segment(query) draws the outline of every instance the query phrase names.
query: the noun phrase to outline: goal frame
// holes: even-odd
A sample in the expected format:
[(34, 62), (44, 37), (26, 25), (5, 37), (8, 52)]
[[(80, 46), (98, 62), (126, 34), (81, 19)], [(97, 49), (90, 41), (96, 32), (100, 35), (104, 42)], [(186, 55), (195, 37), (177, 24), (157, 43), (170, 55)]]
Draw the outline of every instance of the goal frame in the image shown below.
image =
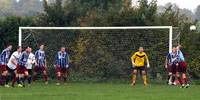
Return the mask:
[(119, 27), (19, 27), (18, 40), (18, 46), (22, 46), (22, 31), (25, 30), (35, 30), (33, 29), (38, 30), (109, 30), (113, 29), (120, 30), (136, 30), (149, 29), (153, 30), (158, 29), (168, 29), (169, 33), (169, 52), (172, 52), (173, 34), (173, 27), (171, 26), (123, 26)]

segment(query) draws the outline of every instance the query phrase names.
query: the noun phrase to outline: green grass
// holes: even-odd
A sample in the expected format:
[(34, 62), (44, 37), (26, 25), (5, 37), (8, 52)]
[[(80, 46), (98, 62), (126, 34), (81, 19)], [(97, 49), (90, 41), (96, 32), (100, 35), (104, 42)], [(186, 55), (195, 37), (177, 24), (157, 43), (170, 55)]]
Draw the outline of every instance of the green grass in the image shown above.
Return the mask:
[(137, 85), (131, 88), (129, 84), (122, 84), (100, 83), (70, 83), (66, 85), (57, 86), (54, 84), (45, 85), (40, 83), (36, 83), (38, 84), (34, 84), (30, 87), (22, 88), (8, 88), (0, 87), (0, 100), (200, 100), (200, 86), (196, 85), (194, 85), (187, 89), (182, 89), (176, 86), (158, 85), (154, 84), (147, 87), (145, 87), (142, 85)]

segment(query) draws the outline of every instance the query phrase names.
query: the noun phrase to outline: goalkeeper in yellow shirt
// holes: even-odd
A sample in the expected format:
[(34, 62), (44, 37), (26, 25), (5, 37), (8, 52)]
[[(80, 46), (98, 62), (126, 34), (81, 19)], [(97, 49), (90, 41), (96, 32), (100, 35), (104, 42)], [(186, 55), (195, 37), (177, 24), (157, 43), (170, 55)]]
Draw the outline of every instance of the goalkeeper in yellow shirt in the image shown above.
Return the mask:
[[(133, 68), (132, 77), (132, 84), (130, 85), (134, 86), (136, 82), (136, 79), (138, 71), (141, 71), (142, 76), (144, 83), (145, 86), (148, 85), (147, 80), (147, 76), (145, 68), (147, 68), (145, 67), (150, 68), (149, 60), (147, 55), (144, 51), (144, 48), (142, 47), (140, 47), (138, 52), (134, 53), (134, 54), (131, 58)], [(146, 64), (146, 67), (145, 66)]]

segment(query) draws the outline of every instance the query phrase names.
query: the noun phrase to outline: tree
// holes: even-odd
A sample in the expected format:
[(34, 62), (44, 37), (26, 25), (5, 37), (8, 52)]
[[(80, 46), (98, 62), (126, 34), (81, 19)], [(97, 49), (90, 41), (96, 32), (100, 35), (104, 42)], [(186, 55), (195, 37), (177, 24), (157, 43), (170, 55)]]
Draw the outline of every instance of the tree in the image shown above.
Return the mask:
[(196, 24), (197, 32), (199, 32), (200, 34), (200, 22), (199, 20)]
[(7, 46), (5, 45), (11, 44), (15, 46), (15, 48), (18, 44), (18, 30), (19, 26), (30, 26), (34, 25), (32, 19), (33, 18), (29, 18), (13, 17), (8, 17), (2, 20), (0, 20), (0, 45), (1, 49), (5, 48)]
[(199, 5), (196, 10), (195, 15), (196, 19), (199, 20), (200, 20), (200, 5)]
[(45, 13), (40, 16), (39, 21), (43, 21), (37, 24), (41, 24), (51, 26), (65, 26), (65, 20), (64, 11), (62, 5), (62, 0), (56, 0), (56, 2), (52, 4), (48, 4), (46, 0), (42, 1), (45, 3), (43, 4)]

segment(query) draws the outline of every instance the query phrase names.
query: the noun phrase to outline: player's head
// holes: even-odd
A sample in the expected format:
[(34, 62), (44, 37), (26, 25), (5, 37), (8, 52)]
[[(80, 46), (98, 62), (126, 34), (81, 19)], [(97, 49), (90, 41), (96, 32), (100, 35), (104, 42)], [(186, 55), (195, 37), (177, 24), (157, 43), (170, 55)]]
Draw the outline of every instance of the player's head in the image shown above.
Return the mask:
[(144, 48), (143, 47), (139, 47), (139, 52), (144, 52)]
[(27, 47), (26, 48), (26, 52), (30, 53), (31, 50), (29, 46)]
[(8, 45), (7, 47), (10, 51), (12, 49), (12, 45)]
[(17, 49), (18, 52), (21, 52), (22, 51), (22, 47), (20, 45)]
[(32, 52), (32, 48), (29, 48), (29, 51)]
[(173, 53), (176, 53), (177, 49), (176, 47), (173, 47), (172, 50)]
[(65, 47), (61, 47), (61, 52), (65, 52)]
[(44, 50), (44, 44), (41, 44), (40, 46), (40, 50)]

